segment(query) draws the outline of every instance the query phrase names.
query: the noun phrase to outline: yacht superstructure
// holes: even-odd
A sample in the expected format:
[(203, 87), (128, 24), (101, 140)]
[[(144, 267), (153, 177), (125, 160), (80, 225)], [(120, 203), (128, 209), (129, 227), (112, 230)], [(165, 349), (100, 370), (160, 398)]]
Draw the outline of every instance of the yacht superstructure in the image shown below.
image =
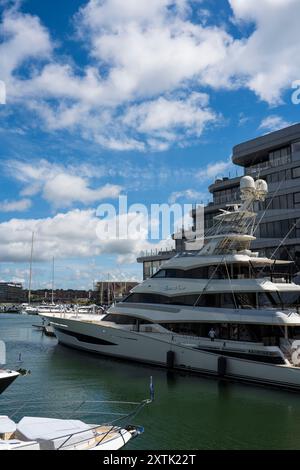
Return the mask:
[(265, 258), (250, 250), (250, 244), (255, 238), (256, 217), (253, 206), (256, 201), (264, 200), (267, 194), (267, 184), (262, 180), (255, 181), (250, 176), (241, 179), (241, 205), (230, 206), (215, 217), (215, 224), (206, 235), (204, 247), (199, 251), (178, 255), (166, 262), (154, 276), (133, 289), (127, 298), (111, 307), (103, 319), (90, 315), (87, 319), (82, 315), (72, 319), (61, 316), (48, 317), (54, 327), (58, 340), (65, 345), (97, 353), (174, 368), (300, 390), (300, 353), (298, 349), (300, 342), (300, 286), (293, 283), (290, 269), (292, 262)]

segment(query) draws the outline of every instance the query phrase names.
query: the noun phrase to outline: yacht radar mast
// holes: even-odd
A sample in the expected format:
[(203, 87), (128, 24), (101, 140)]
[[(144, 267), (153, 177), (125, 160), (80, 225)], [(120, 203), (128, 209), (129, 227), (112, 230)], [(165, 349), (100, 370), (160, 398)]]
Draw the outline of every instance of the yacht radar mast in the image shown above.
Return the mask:
[(266, 182), (261, 179), (255, 180), (250, 176), (244, 176), (240, 182), (241, 204), (228, 205), (226, 210), (222, 210), (214, 219), (214, 225), (206, 235), (206, 244), (199, 254), (204, 255), (219, 254), (223, 254), (242, 251), (249, 250), (251, 242), (256, 238), (253, 236), (256, 217), (256, 213), (253, 209), (253, 204), (258, 201), (264, 201), (268, 193), (268, 187)]

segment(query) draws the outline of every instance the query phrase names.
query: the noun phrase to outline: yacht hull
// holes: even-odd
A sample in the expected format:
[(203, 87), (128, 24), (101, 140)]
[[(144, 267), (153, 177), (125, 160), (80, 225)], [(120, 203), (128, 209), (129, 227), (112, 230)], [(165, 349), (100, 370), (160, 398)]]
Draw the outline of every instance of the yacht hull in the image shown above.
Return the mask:
[(251, 360), (228, 357), (225, 358), (225, 370), (224, 365), (220, 371), (220, 357), (225, 357), (219, 352), (207, 352), (188, 345), (176, 344), (169, 336), (169, 340), (158, 338), (154, 334), (134, 332), (111, 327), (100, 323), (96, 324), (68, 319), (56, 319), (52, 324), (59, 342), (64, 345), (77, 349), (121, 359), (145, 363), (162, 367), (170, 368), (168, 352), (172, 351), (173, 360), (172, 369), (189, 371), (224, 378), (250, 382), (284, 388), (292, 389), (300, 391), (300, 368), (284, 365), (277, 365)]
[(14, 381), (19, 375), (19, 373), (15, 372), (7, 372), (0, 374), (0, 394), (2, 394)]

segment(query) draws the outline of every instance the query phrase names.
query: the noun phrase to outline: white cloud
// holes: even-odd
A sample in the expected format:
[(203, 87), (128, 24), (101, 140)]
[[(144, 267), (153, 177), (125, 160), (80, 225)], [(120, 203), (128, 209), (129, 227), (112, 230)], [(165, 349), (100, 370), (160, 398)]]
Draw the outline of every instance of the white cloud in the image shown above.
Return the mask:
[[(273, 105), (280, 102), (284, 90), (291, 86), (292, 81), (299, 79), (300, 59), (298, 36), (298, 19), (300, 15), (300, 4), (298, 0), (262, 0), (258, 2), (243, 0), (229, 0), (233, 13), (232, 20), (237, 28), (241, 26), (240, 39), (236, 39), (226, 31), (226, 25), (212, 26), (212, 15), (208, 24), (202, 21), (203, 14), (201, 2), (189, 0), (89, 0), (76, 16), (77, 39), (85, 46), (87, 66), (81, 68), (73, 59), (60, 54), (59, 47), (51, 39), (50, 33), (35, 16), (23, 14), (13, 9), (4, 12), (0, 29), (1, 38), (0, 49), (0, 78), (7, 81), (8, 102), (25, 105), (35, 114), (39, 114), (49, 130), (67, 129), (110, 149), (143, 151), (147, 149), (165, 150), (172, 145), (182, 144), (181, 135), (199, 137), (208, 123), (219, 118), (218, 113), (210, 109), (207, 104), (200, 103), (201, 87), (208, 85), (213, 88), (248, 88), (263, 100)], [(21, 79), (17, 72), (22, 65), (26, 65), (26, 76)], [(191, 13), (191, 5), (200, 14), (199, 23)], [(243, 28), (243, 23), (253, 26), (251, 30)]]
[(61, 173), (56, 176), (46, 181), (42, 194), (44, 199), (58, 207), (67, 207), (72, 205), (73, 203), (78, 202), (85, 204), (95, 203), (104, 199), (115, 198), (119, 196), (121, 190), (120, 186), (107, 184), (100, 188), (96, 189), (90, 189), (86, 180), (81, 177), (64, 173)]
[[(209, 96), (205, 94), (193, 92), (189, 96), (168, 98), (163, 97), (134, 106), (129, 109), (124, 117), (123, 122), (135, 129), (141, 134), (156, 138), (158, 143), (167, 143), (176, 139), (176, 135), (179, 141), (184, 141), (192, 136), (199, 137), (202, 133), (204, 128), (207, 124), (217, 121), (217, 117), (213, 111), (208, 107)], [(181, 130), (184, 138), (180, 137), (180, 130)]]
[(229, 171), (233, 166), (232, 162), (230, 157), (230, 159), (226, 161), (220, 161), (213, 163), (209, 164), (203, 169), (198, 172), (196, 176), (202, 182), (204, 182), (208, 180), (214, 180), (212, 179), (219, 177), (223, 177), (225, 173), (227, 175)]
[(32, 204), (31, 200), (27, 199), (20, 199), (22, 200), (14, 201), (10, 201), (6, 200), (2, 202), (0, 202), (0, 212), (23, 212), (29, 210), (32, 205)]
[(291, 87), (292, 82), (299, 78), (300, 59), (298, 35), (299, 27), (300, 4), (298, 0), (262, 0), (258, 1), (236, 0), (228, 0), (233, 10), (235, 24), (250, 23), (254, 26), (253, 32), (247, 37), (234, 41), (228, 46), (225, 59), (219, 62), (216, 67), (211, 67), (203, 77), (205, 82), (216, 87), (244, 87), (250, 89), (263, 100), (273, 105), (281, 103), (283, 91)]
[[(34, 261), (50, 261), (54, 255), (55, 259), (84, 258), (106, 254), (119, 255), (119, 262), (135, 262), (136, 257), (141, 250), (148, 249), (155, 246), (160, 247), (164, 242), (152, 246), (146, 239), (147, 232), (143, 226), (139, 237), (135, 233), (127, 239), (99, 239), (98, 234), (103, 224), (94, 210), (83, 210), (75, 209), (65, 213), (59, 213), (52, 218), (36, 219), (12, 219), (6, 222), (0, 223), (0, 262), (27, 262), (30, 257), (32, 233), (35, 232), (34, 255)], [(115, 224), (120, 223), (118, 215)]]
[(22, 193), (23, 196), (31, 196), (39, 194), (48, 202), (56, 208), (63, 208), (71, 206), (75, 203), (79, 203), (87, 205), (111, 198), (117, 198), (120, 194), (122, 188), (118, 185), (106, 184), (100, 187), (93, 189), (89, 186), (93, 177), (100, 176), (98, 170), (84, 165), (72, 166), (68, 166), (53, 164), (45, 160), (40, 160), (34, 164), (17, 160), (6, 161), (5, 168), (9, 176), (21, 182), (24, 186)]
[(5, 39), (0, 44), (0, 55), (1, 59), (0, 66), (0, 75), (3, 80), (7, 80), (7, 87), (9, 88), (11, 75), (28, 59), (43, 59), (49, 57), (52, 50), (52, 46), (49, 33), (36, 16), (22, 14), (14, 9), (11, 9), (3, 12), (2, 24), (0, 22), (0, 38)]
[(292, 125), (292, 123), (287, 121), (280, 116), (276, 115), (271, 115), (267, 117), (261, 122), (261, 123), (259, 127), (260, 130), (271, 132), (282, 129), (291, 125)]
[[(159, 105), (159, 96), (170, 108), (172, 101), (163, 95), (186, 85), (186, 80), (196, 80), (199, 73), (209, 65), (217, 63), (224, 56), (229, 35), (217, 28), (204, 28), (189, 21), (187, 15), (189, 0), (154, 0), (150, 2), (131, 0), (125, 4), (119, 0), (108, 0), (100, 1), (92, 0), (77, 14), (77, 25), (82, 37), (90, 52), (90, 65), (78, 73), (71, 60), (62, 62), (50, 43), (49, 34), (46, 41), (43, 35), (45, 31), (35, 18), (11, 11), (3, 17), (3, 28), (7, 27), (8, 17), (12, 20), (16, 18), (25, 36), (28, 20), (32, 21), (34, 25), (33, 32), (41, 35), (41, 47), (37, 52), (38, 57), (43, 56), (46, 62), (43, 67), (31, 62), (31, 74), (27, 80), (19, 80), (13, 77), (14, 67), (10, 67), (11, 74), (9, 95), (11, 100), (26, 101), (26, 106), (41, 116), (50, 130), (67, 129), (73, 132), (79, 130), (85, 138), (91, 138), (104, 147), (119, 150), (145, 150), (145, 143), (142, 135), (135, 135), (134, 129), (124, 123), (124, 115), (117, 107), (125, 105), (125, 115), (130, 114), (130, 108), (138, 98), (141, 104), (146, 99), (145, 106), (149, 106), (149, 99), (155, 98), (151, 106)], [(188, 130), (194, 125), (194, 134), (199, 136), (204, 128), (205, 121), (216, 117), (212, 111), (204, 109), (201, 115), (195, 111), (196, 104), (191, 102), (197, 94), (193, 94), (182, 100), (181, 107), (191, 108), (192, 116), (188, 124)], [(155, 134), (159, 132), (157, 123), (155, 130), (150, 128), (146, 139), (152, 148), (163, 149), (177, 142), (177, 133), (169, 134), (167, 142), (158, 142)], [(5, 40), (2, 45), (4, 55), (9, 53), (9, 41)], [(27, 57), (24, 52), (15, 66)], [(12, 31), (13, 41), (19, 33)], [(106, 74), (102, 74), (102, 67), (106, 67)], [(178, 108), (180, 102), (172, 104)]]
[(188, 201), (192, 201), (194, 203), (202, 203), (200, 202), (209, 198), (208, 194), (191, 189), (187, 189), (187, 190), (175, 192), (172, 193), (169, 198), (169, 203), (172, 204), (176, 203), (179, 199), (184, 199)]

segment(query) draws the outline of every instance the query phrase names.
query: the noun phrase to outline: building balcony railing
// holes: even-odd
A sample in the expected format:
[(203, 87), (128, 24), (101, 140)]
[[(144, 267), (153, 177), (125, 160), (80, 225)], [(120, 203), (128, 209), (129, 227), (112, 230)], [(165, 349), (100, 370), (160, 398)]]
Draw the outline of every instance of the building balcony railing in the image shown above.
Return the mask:
[(166, 255), (171, 255), (175, 253), (176, 252), (175, 248), (173, 249), (167, 249), (163, 250), (161, 249), (145, 250), (140, 252), (139, 254), (139, 258), (155, 256)]
[(273, 160), (272, 159), (247, 168), (246, 169), (245, 171), (246, 175), (251, 175), (256, 174), (260, 171), (278, 167), (292, 162), (291, 155), (286, 155), (288, 156), (283, 157)]

